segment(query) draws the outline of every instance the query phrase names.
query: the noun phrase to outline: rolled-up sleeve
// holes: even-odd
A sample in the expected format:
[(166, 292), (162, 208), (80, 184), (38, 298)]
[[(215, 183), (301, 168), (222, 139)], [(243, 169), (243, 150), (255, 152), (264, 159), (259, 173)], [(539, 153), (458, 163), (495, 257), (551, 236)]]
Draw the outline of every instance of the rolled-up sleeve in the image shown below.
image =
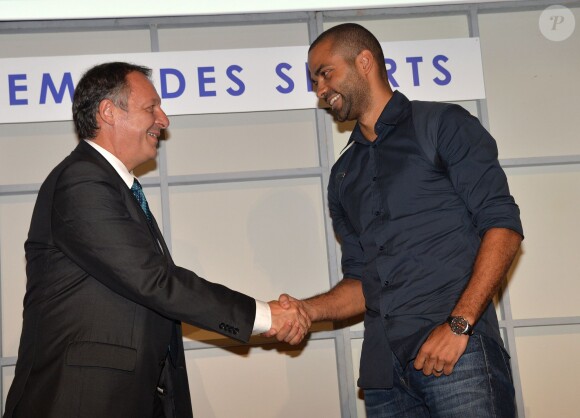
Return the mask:
[(477, 119), (459, 106), (452, 106), (441, 115), (442, 120), (439, 124), (438, 147), (438, 153), (448, 172), (449, 177), (457, 192), (462, 198), (471, 214), (473, 223), (480, 236), (484, 235), (489, 228), (506, 228), (514, 230), (523, 236), (523, 229), (521, 224), (519, 207), (510, 193), (506, 175), (499, 163), (496, 141), (485, 129)]

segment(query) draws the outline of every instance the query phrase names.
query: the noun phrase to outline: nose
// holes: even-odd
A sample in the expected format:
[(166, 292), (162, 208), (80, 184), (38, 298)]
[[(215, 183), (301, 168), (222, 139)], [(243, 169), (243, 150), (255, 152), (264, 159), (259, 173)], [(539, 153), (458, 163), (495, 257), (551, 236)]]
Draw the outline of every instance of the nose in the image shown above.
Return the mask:
[(170, 123), (168, 118), (164, 111), (163, 111), (161, 107), (159, 107), (157, 112), (156, 115), (156, 124), (160, 126), (162, 129), (166, 129), (169, 125)]

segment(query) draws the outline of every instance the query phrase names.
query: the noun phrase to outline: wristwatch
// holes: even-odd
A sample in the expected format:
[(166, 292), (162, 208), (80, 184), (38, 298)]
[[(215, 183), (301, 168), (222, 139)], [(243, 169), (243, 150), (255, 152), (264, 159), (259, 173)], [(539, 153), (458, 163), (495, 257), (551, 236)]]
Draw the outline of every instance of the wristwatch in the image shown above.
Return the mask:
[(469, 336), (473, 334), (473, 326), (469, 324), (468, 320), (461, 316), (449, 316), (446, 321), (450, 326), (452, 332), (457, 335), (467, 335)]

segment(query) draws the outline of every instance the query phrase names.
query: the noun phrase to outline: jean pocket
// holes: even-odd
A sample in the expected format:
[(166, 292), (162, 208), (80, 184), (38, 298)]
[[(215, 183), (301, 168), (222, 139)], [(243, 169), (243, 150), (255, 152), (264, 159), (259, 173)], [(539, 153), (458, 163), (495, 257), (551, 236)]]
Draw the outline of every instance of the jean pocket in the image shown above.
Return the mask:
[(500, 367), (500, 365), (504, 367), (509, 378), (513, 383), (513, 378), (511, 368), (510, 356), (509, 354), (503, 345), (492, 338), (482, 334), (479, 335), (479, 336), (487, 358), (495, 364), (495, 367)]

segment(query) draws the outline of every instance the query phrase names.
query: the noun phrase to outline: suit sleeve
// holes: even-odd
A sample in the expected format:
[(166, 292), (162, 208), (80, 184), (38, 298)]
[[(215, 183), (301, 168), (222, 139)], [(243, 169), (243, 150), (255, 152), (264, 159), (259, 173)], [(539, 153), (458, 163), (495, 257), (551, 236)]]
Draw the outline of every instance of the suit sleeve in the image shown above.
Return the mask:
[(117, 294), (155, 311), (169, 318), (189, 323), (246, 342), (251, 334), (255, 316), (255, 299), (221, 285), (207, 281), (189, 270), (176, 266), (162, 253), (139, 212), (129, 190), (124, 190), (99, 167), (83, 160), (70, 166), (60, 175), (54, 197), (52, 212), (52, 233), (56, 246), (90, 276), (99, 281)]

